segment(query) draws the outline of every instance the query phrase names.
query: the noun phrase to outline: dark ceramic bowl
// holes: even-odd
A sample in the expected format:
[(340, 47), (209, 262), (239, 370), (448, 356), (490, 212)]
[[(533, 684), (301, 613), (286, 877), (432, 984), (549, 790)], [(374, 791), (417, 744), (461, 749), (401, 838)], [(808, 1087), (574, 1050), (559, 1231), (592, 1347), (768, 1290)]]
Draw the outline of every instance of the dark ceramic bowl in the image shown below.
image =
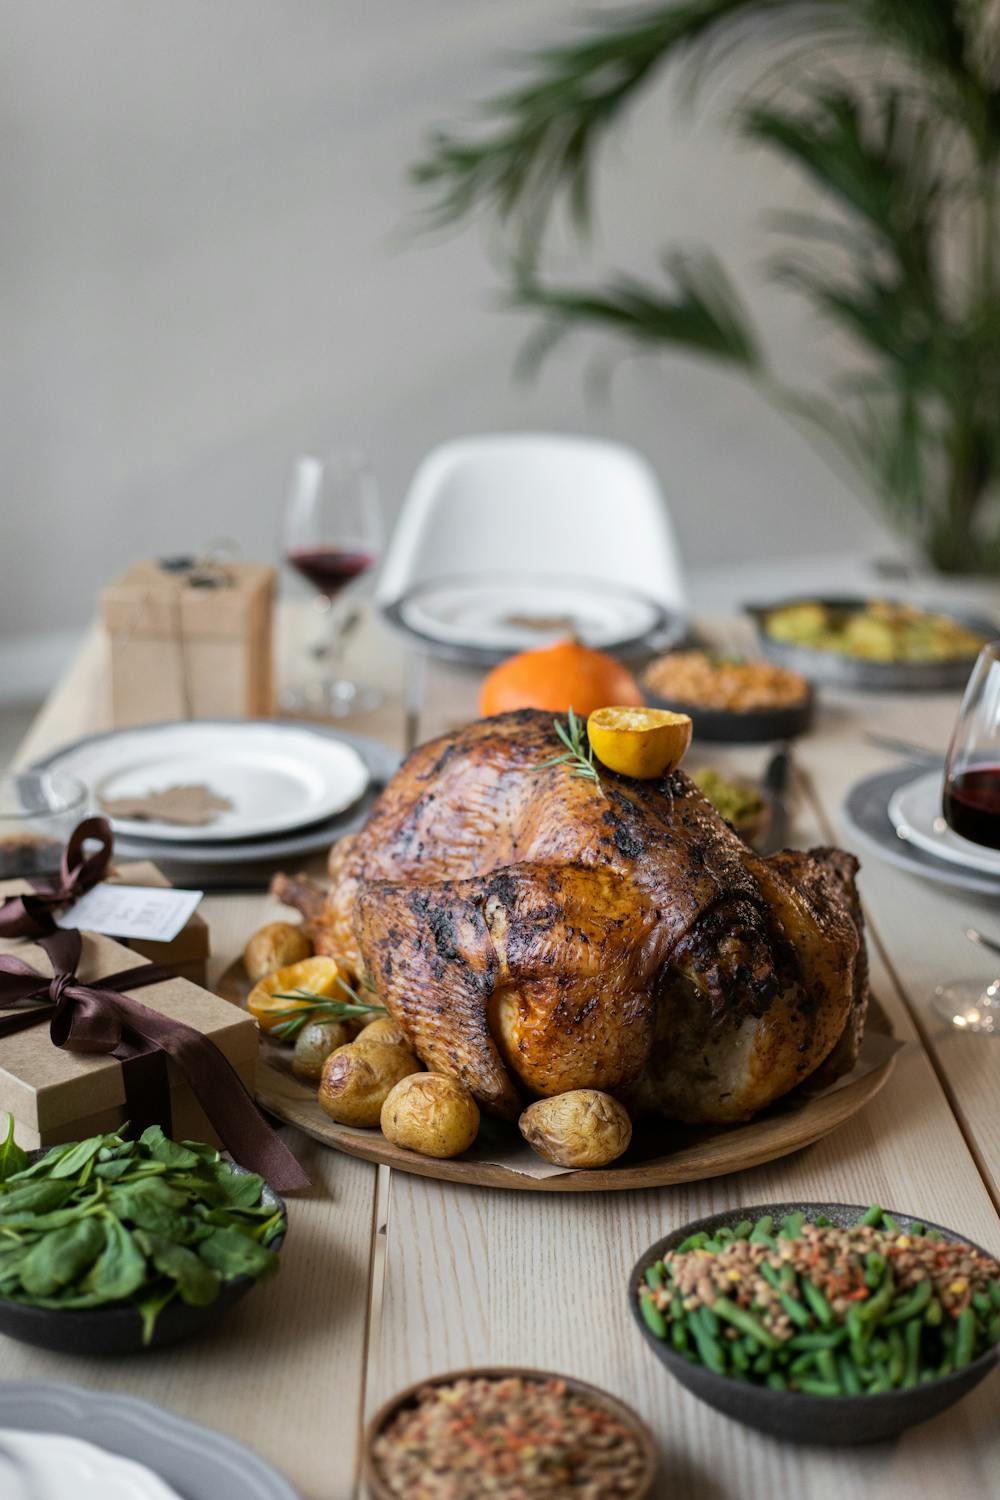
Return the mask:
[[(123, 1355), (161, 1347), (199, 1333), (218, 1320), (257, 1283), (251, 1276), (241, 1276), (224, 1283), (216, 1300), (207, 1306), (190, 1306), (176, 1298), (159, 1312), (150, 1343), (144, 1346), (142, 1316), (132, 1304), (120, 1303), (92, 1309), (65, 1309), (36, 1307), (0, 1297), (0, 1333), (30, 1344), (60, 1353), (88, 1355)], [(288, 1214), (283, 1198), (265, 1183), (261, 1201)], [(285, 1240), (285, 1233), (273, 1240), (270, 1248), (279, 1251)], [(246, 1175), (249, 1169), (230, 1163), (235, 1174)], [(47, 1153), (40, 1149), (28, 1154), (32, 1162)]]
[(643, 679), (641, 685), (644, 697), (649, 706), (687, 714), (692, 720), (694, 740), (721, 743), (758, 743), (787, 740), (800, 736), (809, 730), (813, 719), (814, 697), (811, 689), (801, 701), (790, 705), (741, 711), (707, 708), (658, 694)]
[(381, 1407), (369, 1423), (364, 1438), (365, 1477), (372, 1500), (395, 1500), (397, 1492), (388, 1486), (374, 1457), (374, 1441), (392, 1419), (407, 1406), (415, 1405), (421, 1391), (428, 1386), (446, 1385), (462, 1378), (502, 1378), (512, 1376), (538, 1382), (553, 1378), (562, 1379), (568, 1389), (584, 1396), (608, 1409), (631, 1433), (642, 1451), (644, 1468), (637, 1487), (633, 1492), (634, 1500), (645, 1500), (651, 1494), (658, 1467), (658, 1458), (655, 1440), (649, 1427), (630, 1407), (609, 1393), (576, 1378), (521, 1366), (485, 1366), (461, 1369), (428, 1377), (403, 1389)]
[[(639, 1291), (646, 1269), (698, 1230), (709, 1233), (769, 1214), (776, 1219), (800, 1211), (810, 1220), (823, 1213), (838, 1227), (851, 1227), (867, 1210), (867, 1206), (799, 1202), (740, 1207), (689, 1223), (654, 1243), (638, 1260), (629, 1278), (629, 1305), (644, 1339), (670, 1372), (692, 1393), (727, 1416), (791, 1442), (836, 1445), (859, 1444), (892, 1438), (904, 1430), (938, 1415), (970, 1392), (991, 1370), (999, 1358), (997, 1348), (989, 1349), (962, 1370), (915, 1388), (865, 1396), (827, 1397), (771, 1389), (717, 1374), (688, 1360), (658, 1338), (646, 1326), (639, 1308)], [(963, 1236), (943, 1226), (919, 1220), (949, 1240), (965, 1240)], [(904, 1229), (918, 1221), (915, 1217), (887, 1210)]]

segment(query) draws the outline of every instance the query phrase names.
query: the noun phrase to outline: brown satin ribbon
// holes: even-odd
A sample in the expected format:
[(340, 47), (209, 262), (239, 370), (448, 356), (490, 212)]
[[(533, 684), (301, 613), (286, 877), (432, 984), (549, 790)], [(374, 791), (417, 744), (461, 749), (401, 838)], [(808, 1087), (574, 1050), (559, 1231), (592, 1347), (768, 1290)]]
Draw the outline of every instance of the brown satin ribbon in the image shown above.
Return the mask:
[[(169, 1132), (170, 1108), (166, 1063), (168, 1056), (179, 1069), (235, 1161), (260, 1173), (275, 1189), (288, 1190), (309, 1186), (309, 1180), (294, 1156), (265, 1122), (232, 1066), (208, 1037), (120, 992), (169, 978), (163, 967), (145, 964), (85, 984), (75, 976), (83, 946), (79, 931), (55, 928), (53, 911), (102, 879), (110, 859), (112, 835), (106, 819), (90, 819), (78, 826), (64, 853), (60, 887), (50, 884), (34, 895), (9, 897), (0, 908), (0, 936), (35, 936), (51, 961), (53, 974), (45, 976), (13, 954), (0, 954), (0, 1006), (9, 1012), (0, 1016), (0, 1038), (48, 1020), (52, 1044), (76, 1051), (109, 1055), (122, 1062), (127, 1109), (133, 1129), (164, 1121)], [(83, 842), (96, 837), (102, 846), (98, 854), (83, 859)]]

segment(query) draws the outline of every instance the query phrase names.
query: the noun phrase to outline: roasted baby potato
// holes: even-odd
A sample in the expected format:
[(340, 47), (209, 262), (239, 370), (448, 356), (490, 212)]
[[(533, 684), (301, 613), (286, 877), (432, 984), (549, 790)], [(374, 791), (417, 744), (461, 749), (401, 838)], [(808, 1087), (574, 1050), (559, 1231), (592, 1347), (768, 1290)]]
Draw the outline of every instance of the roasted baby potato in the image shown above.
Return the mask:
[(626, 1109), (609, 1094), (593, 1089), (579, 1089), (536, 1101), (523, 1112), (519, 1120), (519, 1128), (523, 1136), (537, 1153), (554, 1164), (572, 1168), (597, 1168), (609, 1164), (626, 1150), (631, 1140), (632, 1124)]
[(302, 1028), (296, 1039), (291, 1066), (294, 1073), (300, 1077), (317, 1080), (321, 1077), (324, 1062), (332, 1052), (352, 1041), (355, 1033), (351, 1023), (342, 1020), (329, 1019), (313, 1021)]
[(383, 1134), (394, 1144), (432, 1157), (447, 1158), (459, 1155), (473, 1144), (479, 1130), (480, 1112), (470, 1092), (455, 1078), (440, 1073), (420, 1072), (404, 1078), (391, 1089), (382, 1107), (380, 1121)]
[(376, 1044), (381, 1045), (403, 1046), (411, 1050), (406, 1034), (395, 1020), (388, 1016), (378, 1016), (373, 1020), (363, 1023), (363, 1029), (359, 1031), (356, 1040), (359, 1046), (365, 1047)]
[(273, 922), (262, 927), (250, 938), (244, 951), (244, 964), (250, 980), (255, 983), (276, 970), (297, 962), (311, 955), (313, 951), (313, 944), (301, 927), (285, 922)]
[(402, 1079), (421, 1070), (423, 1066), (407, 1047), (376, 1043), (361, 1047), (356, 1041), (339, 1048), (328, 1057), (323, 1066), (318, 1093), (318, 1101), (323, 1110), (338, 1123), (355, 1126), (373, 1127), (378, 1125), (383, 1104), (390, 1091)]

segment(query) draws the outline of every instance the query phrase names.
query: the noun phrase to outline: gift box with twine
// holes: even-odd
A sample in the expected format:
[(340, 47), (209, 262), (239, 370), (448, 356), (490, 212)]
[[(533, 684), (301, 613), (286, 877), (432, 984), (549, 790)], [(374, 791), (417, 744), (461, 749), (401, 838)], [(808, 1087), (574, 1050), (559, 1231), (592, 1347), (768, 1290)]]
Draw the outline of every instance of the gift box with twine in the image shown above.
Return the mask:
[(273, 712), (273, 669), (272, 646), (276, 570), (267, 565), (181, 558), (138, 561), (101, 593), (101, 613), (108, 641), (112, 723), (119, 727), (170, 720), (265, 717)]

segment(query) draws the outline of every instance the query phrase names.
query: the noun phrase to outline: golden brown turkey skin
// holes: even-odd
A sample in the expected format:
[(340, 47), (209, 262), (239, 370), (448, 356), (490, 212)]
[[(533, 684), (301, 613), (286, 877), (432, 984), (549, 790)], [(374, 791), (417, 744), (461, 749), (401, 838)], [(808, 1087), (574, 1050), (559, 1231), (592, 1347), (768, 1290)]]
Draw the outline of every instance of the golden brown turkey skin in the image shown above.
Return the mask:
[[(636, 1095), (640, 1078), (647, 1103), (683, 1118), (738, 1118), (765, 1106), (838, 1047), (862, 1001), (856, 997), (859, 930), (851, 909), (853, 876), (836, 877), (808, 854), (794, 868), (756, 858), (684, 775), (643, 783), (601, 769), (600, 783), (574, 776), (569, 766), (538, 767), (561, 749), (548, 714), (525, 711), (478, 722), (417, 749), (393, 778), (363, 829), (331, 851), (331, 885), (322, 918), (309, 914), (320, 948), (364, 969), (428, 1066), (461, 1076), (485, 1108), (512, 1117), (526, 1094), (547, 1095), (585, 1086)], [(713, 1068), (698, 1062), (697, 1049), (715, 1049), (724, 1064)], [(685, 1091), (670, 1081), (679, 1067), (694, 1078)], [(288, 883), (278, 893), (297, 899)]]

